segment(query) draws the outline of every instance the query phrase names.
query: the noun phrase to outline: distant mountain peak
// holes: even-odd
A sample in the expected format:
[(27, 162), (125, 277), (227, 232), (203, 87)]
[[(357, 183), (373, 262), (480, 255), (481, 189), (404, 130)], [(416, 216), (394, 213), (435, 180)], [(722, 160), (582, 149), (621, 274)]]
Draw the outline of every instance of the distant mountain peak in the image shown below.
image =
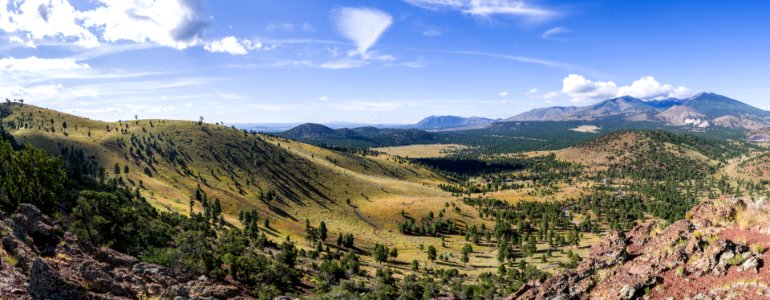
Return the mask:
[(685, 99), (670, 98), (666, 99), (645, 101), (631, 96), (617, 97), (598, 102), (588, 106), (567, 108), (561, 107), (551, 107), (534, 109), (507, 119), (509, 121), (560, 121), (599, 120), (611, 117), (620, 117), (627, 121), (653, 121), (675, 126), (692, 126), (705, 127), (713, 125), (725, 127), (753, 129), (770, 126), (770, 112), (752, 106), (737, 100), (711, 92), (701, 92)]
[(439, 116), (433, 115), (423, 119), (414, 125), (413, 128), (425, 130), (450, 130), (473, 129), (486, 127), (495, 120), (479, 117), (465, 117), (449, 115), (445, 115)]

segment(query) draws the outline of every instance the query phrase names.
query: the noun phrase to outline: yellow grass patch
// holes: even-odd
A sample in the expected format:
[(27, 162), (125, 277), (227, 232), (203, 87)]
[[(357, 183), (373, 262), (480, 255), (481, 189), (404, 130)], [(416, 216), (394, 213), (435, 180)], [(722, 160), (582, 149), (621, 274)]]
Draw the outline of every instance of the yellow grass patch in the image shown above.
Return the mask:
[(373, 150), (380, 151), (392, 156), (396, 156), (412, 158), (422, 158), (443, 157), (463, 150), (468, 148), (467, 146), (456, 144), (427, 144), (425, 145), (413, 145), (390, 147), (373, 148)]

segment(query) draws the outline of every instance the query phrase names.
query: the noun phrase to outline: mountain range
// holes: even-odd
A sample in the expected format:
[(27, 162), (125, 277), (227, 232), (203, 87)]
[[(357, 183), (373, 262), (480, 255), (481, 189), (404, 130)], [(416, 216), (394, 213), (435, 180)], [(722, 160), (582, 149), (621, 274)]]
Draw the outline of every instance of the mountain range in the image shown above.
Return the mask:
[(406, 127), (424, 130), (433, 131), (458, 130), (478, 129), (487, 127), (497, 120), (480, 117), (472, 117), (448, 116), (430, 116), (423, 119), (417, 123), (411, 126)]
[[(380, 125), (348, 124), (353, 130), (341, 125), (304, 123), (282, 132), (282, 136), (315, 144), (321, 143), (347, 144), (355, 140), (355, 146), (374, 147), (384, 145), (400, 145), (434, 142), (435, 138), (431, 133), (438, 132), (496, 128), (511, 122), (618, 122), (645, 122), (654, 126), (668, 126), (698, 129), (717, 127), (744, 130), (756, 130), (770, 127), (770, 111), (763, 110), (731, 98), (713, 93), (701, 93), (684, 99), (671, 98), (647, 101), (629, 96), (617, 97), (586, 106), (558, 106), (534, 109), (505, 119), (494, 119), (479, 117), (465, 117), (448, 115), (427, 117), (414, 124), (404, 125)], [(235, 126), (244, 129), (248, 128), (241, 126)]]
[(621, 117), (628, 121), (648, 121), (659, 122), (665, 125), (701, 127), (719, 126), (729, 128), (757, 129), (767, 127), (770, 123), (770, 112), (757, 108), (734, 99), (712, 93), (700, 93), (692, 97), (684, 99), (673, 98), (661, 100), (646, 101), (628, 96), (609, 99), (592, 105), (580, 107), (571, 106), (567, 107), (559, 107), (539, 108), (505, 119), (507, 121), (589, 121), (600, 120), (610, 117)]

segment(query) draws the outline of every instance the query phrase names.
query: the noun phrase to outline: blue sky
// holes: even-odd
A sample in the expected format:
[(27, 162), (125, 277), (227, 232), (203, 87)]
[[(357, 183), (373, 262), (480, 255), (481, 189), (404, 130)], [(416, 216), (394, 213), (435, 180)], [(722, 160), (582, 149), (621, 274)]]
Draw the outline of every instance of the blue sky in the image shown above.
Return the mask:
[(322, 122), (411, 123), (430, 115), (453, 115), (504, 118), (533, 108), (557, 105), (583, 105), (624, 94), (647, 99), (690, 96), (703, 90), (719, 93), (770, 110), (770, 1), (579, 1), (447, 0), (329, 1), (251, 0), (247, 1), (163, 0), (0, 0), (0, 95), (9, 98), (25, 98), (25, 102), (102, 120), (142, 118), (205, 119), (210, 122), (247, 123)]

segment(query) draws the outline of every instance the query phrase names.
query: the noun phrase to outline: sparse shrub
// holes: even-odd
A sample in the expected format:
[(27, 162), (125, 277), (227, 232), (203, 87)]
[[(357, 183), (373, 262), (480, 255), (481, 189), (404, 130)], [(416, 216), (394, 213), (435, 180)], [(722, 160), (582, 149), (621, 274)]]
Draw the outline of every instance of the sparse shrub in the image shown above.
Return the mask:
[(0, 250), (0, 259), (7, 265), (12, 266), (16, 266), (16, 265), (18, 262), (16, 258), (10, 254), (5, 252), (5, 251)]
[(734, 266), (742, 264), (747, 258), (740, 253), (739, 253), (727, 260), (727, 262), (728, 264)]

